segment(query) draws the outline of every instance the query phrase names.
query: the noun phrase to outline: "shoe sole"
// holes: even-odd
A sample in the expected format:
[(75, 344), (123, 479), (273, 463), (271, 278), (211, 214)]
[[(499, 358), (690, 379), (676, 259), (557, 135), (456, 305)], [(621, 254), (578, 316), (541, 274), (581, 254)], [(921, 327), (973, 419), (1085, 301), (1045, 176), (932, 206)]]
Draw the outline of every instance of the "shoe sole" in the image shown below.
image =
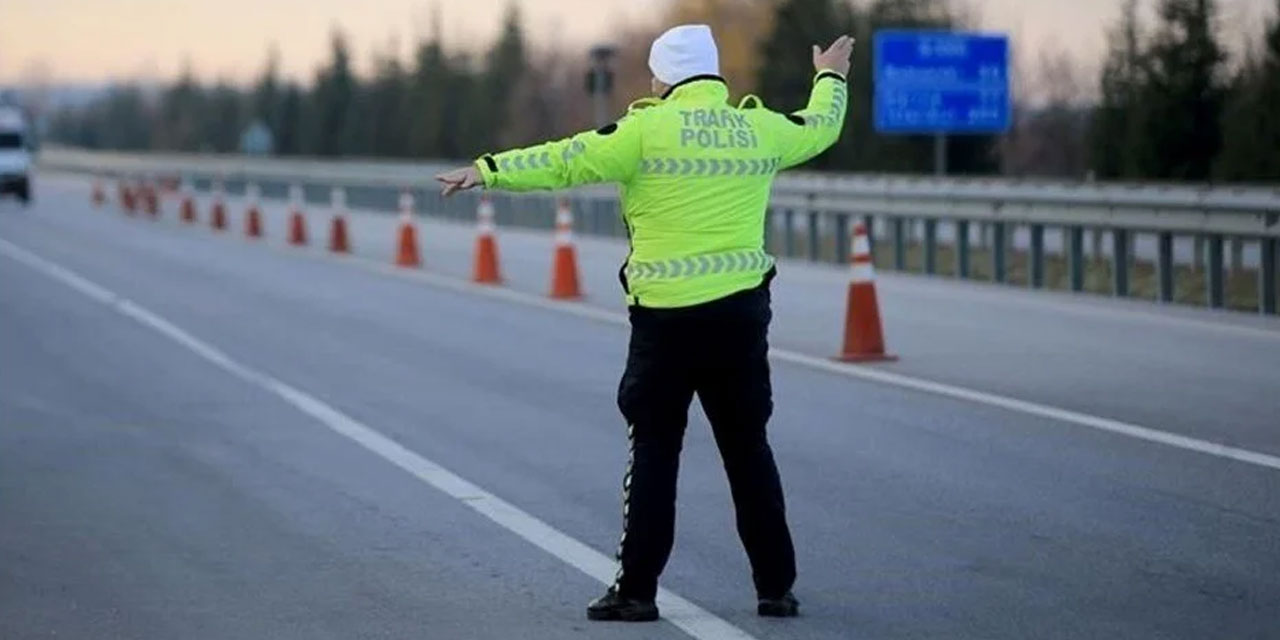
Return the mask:
[(651, 611), (632, 611), (628, 612), (614, 611), (587, 611), (588, 620), (599, 621), (643, 622), (649, 622), (659, 620), (659, 613), (656, 609)]
[(784, 618), (799, 617), (799, 608), (798, 607), (780, 608), (775, 608), (771, 607), (765, 608), (758, 608), (757, 612), (759, 616), (763, 617)]

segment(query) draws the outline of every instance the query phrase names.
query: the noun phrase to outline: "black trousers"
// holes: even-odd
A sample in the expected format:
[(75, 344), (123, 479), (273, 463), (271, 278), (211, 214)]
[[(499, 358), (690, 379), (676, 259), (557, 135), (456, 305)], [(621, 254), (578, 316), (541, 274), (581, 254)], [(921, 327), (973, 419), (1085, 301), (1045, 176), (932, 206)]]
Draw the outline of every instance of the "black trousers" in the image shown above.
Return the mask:
[(629, 425), (630, 461), (624, 481), (624, 530), (618, 553), (621, 567), (615, 587), (622, 596), (651, 600), (673, 545), (678, 465), (690, 402), (696, 393), (709, 420), (729, 481), (737, 518), (737, 530), (751, 564), (755, 587), (760, 597), (778, 597), (790, 590), (795, 579), (794, 549), (786, 521), (783, 492), (765, 429), (772, 410), (767, 331), (771, 316), (769, 288), (772, 272), (760, 287), (694, 307), (674, 309), (630, 308), (632, 330), (626, 370), (620, 384), (618, 404)]

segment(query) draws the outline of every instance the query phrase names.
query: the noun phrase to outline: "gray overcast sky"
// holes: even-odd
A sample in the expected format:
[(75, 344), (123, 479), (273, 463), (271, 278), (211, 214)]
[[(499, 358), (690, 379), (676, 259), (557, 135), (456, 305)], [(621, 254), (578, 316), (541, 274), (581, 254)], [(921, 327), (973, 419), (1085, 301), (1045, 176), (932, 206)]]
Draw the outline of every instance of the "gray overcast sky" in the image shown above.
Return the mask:
[[(326, 53), (328, 31), (337, 24), (351, 37), (359, 66), (366, 65), (371, 52), (396, 40), (405, 52), (412, 41), (427, 32), (433, 5), (430, 0), (113, 0), (5, 0), (0, 28), (0, 82), (22, 81), (40, 76), (58, 81), (96, 81), (123, 77), (166, 78), (174, 76), (187, 58), (202, 78), (222, 77), (237, 81), (249, 79), (260, 69), (267, 47), (273, 43), (280, 49), (287, 74), (306, 79)], [(1105, 48), (1105, 32), (1117, 14), (1120, 0), (960, 0), (974, 9), (983, 29), (1009, 31), (1024, 59), (1032, 63), (1045, 48), (1066, 50), (1092, 71)], [(569, 47), (604, 38), (620, 23), (653, 18), (664, 0), (519, 0), (533, 38), (540, 45), (556, 42)], [(453, 46), (483, 46), (493, 35), (507, 0), (439, 1), (447, 42)], [(1235, 42), (1241, 33), (1263, 23), (1275, 0), (1221, 0), (1224, 32)]]

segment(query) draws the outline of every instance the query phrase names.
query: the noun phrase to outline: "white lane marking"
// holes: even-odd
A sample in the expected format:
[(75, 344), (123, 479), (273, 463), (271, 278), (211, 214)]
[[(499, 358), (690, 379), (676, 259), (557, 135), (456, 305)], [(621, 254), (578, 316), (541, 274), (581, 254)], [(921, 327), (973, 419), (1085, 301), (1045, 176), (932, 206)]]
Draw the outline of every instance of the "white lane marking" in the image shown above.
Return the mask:
[[(785, 349), (770, 348), (770, 357), (775, 360), (848, 377), (852, 377), (995, 407), (1213, 456), (1280, 470), (1280, 457), (1057, 407), (909, 376), (864, 366), (847, 364)], [(508, 289), (483, 286), (428, 272), (401, 268), (364, 258), (344, 257), (343, 261), (371, 271), (424, 282), (442, 288), (489, 297), (618, 325), (628, 325), (627, 315), (582, 303), (556, 301), (533, 294)]]
[[(158, 315), (54, 263), (0, 238), (0, 252), (59, 281), (170, 339), (231, 374), (272, 393), (325, 426), (488, 518), (499, 525), (605, 585), (612, 584), (616, 571), (616, 563), (603, 554), (432, 461), (416, 453), (320, 400), (271, 376), (241, 363)], [(660, 589), (657, 598), (664, 619), (694, 638), (701, 640), (755, 640), (753, 636), (669, 590)]]

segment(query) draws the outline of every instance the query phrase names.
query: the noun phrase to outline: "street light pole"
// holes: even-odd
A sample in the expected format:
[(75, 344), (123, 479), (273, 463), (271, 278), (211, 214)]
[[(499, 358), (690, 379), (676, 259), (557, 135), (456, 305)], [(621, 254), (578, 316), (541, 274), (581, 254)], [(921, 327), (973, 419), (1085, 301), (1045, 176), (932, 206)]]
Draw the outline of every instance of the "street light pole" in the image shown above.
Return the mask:
[(587, 90), (593, 97), (594, 116), (597, 127), (601, 127), (611, 122), (610, 102), (613, 86), (613, 74), (609, 67), (609, 62), (616, 53), (616, 48), (610, 45), (597, 45), (590, 49), (591, 68), (588, 73), (587, 80)]

